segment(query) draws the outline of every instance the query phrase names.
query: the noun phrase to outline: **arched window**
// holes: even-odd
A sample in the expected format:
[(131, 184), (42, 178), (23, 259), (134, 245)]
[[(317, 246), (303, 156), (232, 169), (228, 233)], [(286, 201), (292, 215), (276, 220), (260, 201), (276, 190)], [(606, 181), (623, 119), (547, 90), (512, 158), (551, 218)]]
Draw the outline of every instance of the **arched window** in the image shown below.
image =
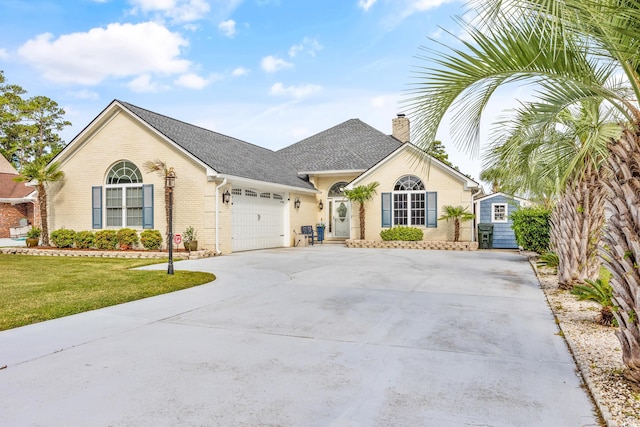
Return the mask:
[(331, 187), (328, 192), (328, 197), (340, 197), (344, 195), (344, 188), (349, 184), (346, 182), (338, 182)]
[(143, 208), (144, 196), (142, 175), (136, 165), (128, 161), (124, 160), (116, 163), (108, 171), (105, 185), (106, 193), (105, 203), (106, 213), (106, 223), (107, 227), (130, 227), (135, 228), (143, 226)]
[(394, 191), (424, 191), (425, 189), (424, 185), (421, 180), (417, 177), (412, 175), (405, 175), (397, 181), (394, 187)]
[(389, 227), (393, 225), (437, 227), (437, 198), (435, 192), (426, 192), (424, 182), (419, 178), (412, 175), (406, 175), (397, 180), (393, 188), (393, 193), (382, 193), (382, 204), (383, 226)]

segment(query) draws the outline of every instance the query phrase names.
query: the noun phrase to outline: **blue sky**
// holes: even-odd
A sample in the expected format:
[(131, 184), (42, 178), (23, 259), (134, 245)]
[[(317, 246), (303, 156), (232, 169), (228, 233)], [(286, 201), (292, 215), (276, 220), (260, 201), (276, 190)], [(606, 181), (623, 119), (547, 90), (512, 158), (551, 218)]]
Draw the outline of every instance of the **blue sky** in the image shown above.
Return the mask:
[[(68, 142), (115, 98), (261, 146), (276, 150), (352, 118), (358, 118), (385, 133), (391, 133), (391, 119), (403, 111), (402, 104), (415, 67), (425, 65), (415, 57), (424, 53), (418, 47), (429, 44), (429, 37), (448, 43), (439, 26), (457, 31), (451, 16), (462, 14), (463, 2), (443, 0), (23, 0), (0, 0), (0, 67), (9, 83), (19, 84), (28, 91), (28, 96), (45, 95), (58, 102), (74, 125), (61, 135)], [(446, 146), (452, 160), (465, 173), (478, 178), (481, 160), (457, 151), (445, 126), (438, 136)]]

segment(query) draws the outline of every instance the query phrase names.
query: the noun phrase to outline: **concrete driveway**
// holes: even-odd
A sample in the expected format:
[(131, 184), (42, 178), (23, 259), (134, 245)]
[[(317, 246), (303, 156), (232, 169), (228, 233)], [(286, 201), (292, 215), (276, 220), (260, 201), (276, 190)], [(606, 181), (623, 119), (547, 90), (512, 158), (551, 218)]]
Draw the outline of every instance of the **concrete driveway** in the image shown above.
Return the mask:
[(216, 282), (196, 288), (0, 333), (0, 366), (9, 365), (0, 372), (0, 425), (11, 426), (490, 426), (599, 426), (592, 403), (581, 386), (574, 364), (526, 258), (514, 253), (349, 249), (334, 245), (317, 245), (313, 247), (257, 251), (176, 263), (176, 268), (215, 272)]

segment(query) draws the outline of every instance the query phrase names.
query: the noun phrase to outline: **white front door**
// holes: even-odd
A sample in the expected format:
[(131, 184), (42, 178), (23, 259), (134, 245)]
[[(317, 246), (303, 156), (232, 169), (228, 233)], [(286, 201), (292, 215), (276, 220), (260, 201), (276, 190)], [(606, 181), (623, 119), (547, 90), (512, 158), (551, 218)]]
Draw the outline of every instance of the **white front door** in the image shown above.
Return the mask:
[(332, 210), (333, 236), (339, 238), (350, 238), (350, 227), (351, 207), (350, 202), (346, 199), (334, 199), (332, 203)]

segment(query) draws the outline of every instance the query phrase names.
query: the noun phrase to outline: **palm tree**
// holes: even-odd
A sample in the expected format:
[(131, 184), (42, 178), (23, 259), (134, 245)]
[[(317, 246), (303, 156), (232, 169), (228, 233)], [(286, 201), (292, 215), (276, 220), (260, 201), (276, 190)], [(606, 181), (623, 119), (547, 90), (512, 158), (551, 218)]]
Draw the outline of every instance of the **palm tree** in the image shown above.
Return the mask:
[(601, 180), (601, 167), (608, 154), (606, 146), (609, 140), (619, 133), (616, 117), (601, 111), (601, 101), (587, 100), (574, 109), (560, 111), (558, 116), (546, 122), (539, 122), (535, 110), (523, 108), (507, 123), (500, 124), (501, 132), (494, 142), (494, 148), (486, 157), (491, 168), (503, 170), (505, 187), (535, 194), (545, 191), (544, 198), (550, 198), (554, 203), (552, 218), (551, 237), (552, 248), (559, 257), (558, 276), (560, 288), (571, 289), (574, 284), (597, 279), (600, 265), (597, 259), (597, 248), (604, 221), (605, 192)]
[(473, 219), (475, 215), (467, 211), (467, 207), (446, 205), (442, 207), (444, 215), (437, 219), (440, 220), (447, 220), (447, 223), (451, 218), (454, 222), (454, 242), (458, 242), (460, 234), (460, 223), (468, 221)]
[(169, 218), (170, 194), (171, 190), (166, 186), (166, 178), (170, 170), (174, 168), (169, 168), (165, 162), (156, 158), (154, 161), (148, 161), (144, 162), (143, 167), (147, 173), (156, 173), (163, 178), (164, 192), (165, 218), (166, 229), (165, 234), (168, 242), (170, 241), (169, 232)]
[(379, 182), (373, 182), (366, 185), (361, 185), (349, 190), (349, 189), (344, 190), (344, 195), (351, 201), (359, 202), (359, 213), (360, 235), (360, 240), (365, 240), (365, 203), (373, 199), (373, 197), (377, 192), (376, 190), (379, 185)]
[(448, 48), (450, 52), (434, 53), (433, 63), (419, 72), (419, 79), (408, 102), (412, 109), (415, 137), (412, 142), (425, 146), (432, 141), (445, 114), (455, 105), (454, 129), (467, 149), (478, 152), (480, 120), (485, 107), (498, 87), (511, 83), (535, 83), (537, 101), (546, 107), (539, 111), (539, 115), (551, 115), (589, 99), (604, 99), (607, 105), (624, 116), (617, 134), (609, 144), (610, 155), (607, 161), (608, 177), (603, 182), (611, 197), (607, 204), (611, 214), (603, 238), (603, 263), (612, 273), (613, 302), (617, 309), (614, 314), (619, 325), (617, 335), (621, 343), (623, 360), (628, 368), (626, 377), (640, 384), (640, 327), (637, 314), (640, 310), (640, 249), (640, 217), (638, 213), (640, 176), (637, 172), (640, 168), (640, 109), (636, 103), (640, 98), (640, 39), (637, 35), (640, 24), (640, 0), (601, 0), (597, 1), (567, 0), (560, 2), (544, 0), (477, 0), (472, 4), (478, 12), (476, 19), (464, 25), (466, 38), (458, 40), (462, 47)]
[(48, 228), (47, 197), (46, 188), (49, 183), (57, 182), (64, 178), (64, 172), (59, 169), (60, 165), (56, 162), (47, 164), (45, 160), (41, 158), (35, 160), (23, 167), (19, 175), (14, 180), (18, 182), (34, 182), (37, 190), (37, 197), (39, 208), (39, 214), (42, 233), (42, 246), (50, 246)]

